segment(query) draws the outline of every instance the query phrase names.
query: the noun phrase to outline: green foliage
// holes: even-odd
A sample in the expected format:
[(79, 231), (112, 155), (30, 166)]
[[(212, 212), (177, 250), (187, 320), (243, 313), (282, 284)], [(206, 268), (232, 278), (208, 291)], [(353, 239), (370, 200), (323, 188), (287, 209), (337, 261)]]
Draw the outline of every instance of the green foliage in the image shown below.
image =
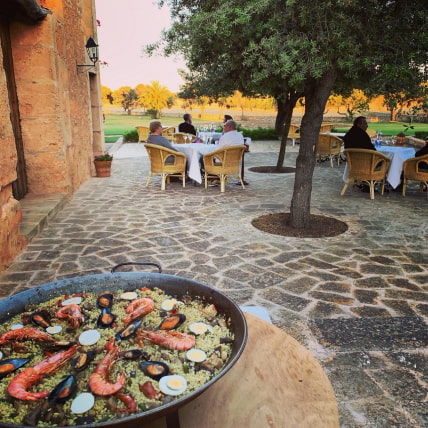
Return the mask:
[(241, 129), (237, 128), (241, 131), (242, 130), (245, 137), (249, 137), (253, 140), (275, 140), (279, 139), (274, 128), (265, 128), (259, 127), (256, 129), (247, 129), (243, 128)]
[(123, 136), (124, 142), (137, 142), (139, 141), (138, 134), (137, 130), (132, 130), (124, 133)]
[(94, 157), (94, 161), (111, 161), (113, 160), (113, 156), (107, 153), (103, 153), (105, 154), (95, 155)]
[(415, 132), (415, 136), (416, 138), (424, 140), (428, 139), (428, 130), (426, 131), (417, 131)]

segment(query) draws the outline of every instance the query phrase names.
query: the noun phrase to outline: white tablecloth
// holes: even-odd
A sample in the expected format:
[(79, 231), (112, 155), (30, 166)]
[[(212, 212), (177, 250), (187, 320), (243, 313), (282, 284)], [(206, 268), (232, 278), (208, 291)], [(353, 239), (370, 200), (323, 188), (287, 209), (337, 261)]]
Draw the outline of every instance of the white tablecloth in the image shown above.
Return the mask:
[(376, 149), (391, 158), (391, 163), (388, 172), (387, 176), (387, 180), (394, 189), (400, 184), (401, 180), (401, 175), (403, 168), (403, 164), (405, 160), (415, 156), (415, 149), (408, 147), (384, 146), (379, 146), (381, 147), (376, 147)]
[(202, 178), (200, 170), (200, 158), (205, 154), (214, 151), (219, 147), (215, 144), (191, 143), (189, 144), (173, 144), (173, 147), (177, 150), (185, 154), (187, 159), (188, 167), (188, 176), (192, 179), (199, 183), (202, 183)]
[[(401, 175), (403, 168), (403, 164), (405, 160), (415, 156), (415, 149), (410, 147), (384, 146), (377, 146), (376, 150), (382, 153), (391, 158), (391, 163), (387, 175), (387, 180), (390, 185), (395, 189), (401, 182)], [(347, 176), (348, 172), (348, 165), (346, 164), (343, 176), (343, 181), (346, 181)]]

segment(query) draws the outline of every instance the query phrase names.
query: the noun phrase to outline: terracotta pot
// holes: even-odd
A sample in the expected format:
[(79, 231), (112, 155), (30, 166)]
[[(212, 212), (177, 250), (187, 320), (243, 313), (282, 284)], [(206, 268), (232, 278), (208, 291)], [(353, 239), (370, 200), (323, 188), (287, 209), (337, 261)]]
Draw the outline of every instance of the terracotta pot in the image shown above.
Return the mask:
[(94, 161), (94, 163), (96, 171), (96, 176), (99, 177), (109, 177), (111, 174), (111, 167), (112, 161)]

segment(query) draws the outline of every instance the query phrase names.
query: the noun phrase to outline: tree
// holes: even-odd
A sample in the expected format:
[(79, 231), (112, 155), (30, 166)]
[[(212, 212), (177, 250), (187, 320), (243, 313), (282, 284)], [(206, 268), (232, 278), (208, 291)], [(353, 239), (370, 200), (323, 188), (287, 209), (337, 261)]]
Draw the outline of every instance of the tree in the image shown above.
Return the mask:
[(142, 104), (148, 109), (153, 110), (155, 118), (160, 118), (162, 109), (172, 105), (174, 96), (173, 94), (167, 87), (160, 84), (159, 81), (151, 81), (149, 85), (145, 85), (144, 91), (143, 92), (139, 99)]
[(101, 93), (102, 101), (108, 101), (111, 105), (113, 102), (112, 92), (111, 89), (107, 87), (102, 85), (101, 88)]
[(197, 85), (200, 91), (210, 96), (222, 96), (236, 89), (247, 95), (261, 94), (273, 96), (278, 104), (277, 126), (283, 129), (282, 140), (291, 118), (292, 108), (302, 95), (305, 99), (305, 111), (301, 125), (301, 142), (296, 163), (296, 174), (290, 210), (291, 227), (304, 228), (311, 224), (310, 203), (315, 156), (313, 148), (316, 143), (326, 103), (333, 89), (339, 93), (355, 87), (363, 88), (365, 83), (379, 76), (385, 76), (386, 64), (393, 63), (396, 70), (410, 70), (413, 79), (420, 80), (427, 63), (427, 5), (425, 0), (415, 0), (409, 3), (396, 0), (368, 0), (364, 3), (354, 0), (331, 0), (320, 2), (309, 0), (168, 0), (163, 0), (170, 5), (174, 24), (171, 30), (165, 33), (165, 53), (182, 52), (191, 71), (189, 81)]
[(137, 108), (139, 104), (138, 103), (138, 97), (134, 89), (128, 86), (124, 86), (112, 92), (113, 104), (121, 105), (126, 112), (130, 115), (133, 109)]
[[(345, 116), (348, 121), (352, 121), (356, 112), (360, 113), (365, 110), (369, 110), (369, 98), (365, 95), (363, 91), (358, 89), (353, 89), (351, 94), (348, 96), (338, 94), (334, 94), (330, 96), (328, 102), (337, 108), (337, 113), (345, 115)], [(346, 111), (344, 113), (340, 111), (341, 107), (344, 107)]]

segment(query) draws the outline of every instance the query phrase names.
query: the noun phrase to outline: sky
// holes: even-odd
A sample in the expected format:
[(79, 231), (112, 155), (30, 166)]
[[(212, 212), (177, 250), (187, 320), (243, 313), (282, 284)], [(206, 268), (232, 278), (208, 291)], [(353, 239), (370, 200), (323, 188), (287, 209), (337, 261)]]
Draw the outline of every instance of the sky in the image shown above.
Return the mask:
[(108, 66), (100, 66), (101, 84), (115, 90), (122, 86), (129, 86), (134, 87), (141, 83), (148, 84), (152, 81), (158, 81), (173, 92), (177, 92), (183, 82), (176, 69), (186, 69), (183, 59), (164, 58), (158, 55), (150, 58), (143, 55), (143, 46), (160, 40), (161, 31), (170, 27), (169, 9), (165, 6), (160, 10), (154, 0), (95, 0), (96, 8), (96, 18), (101, 23), (97, 28), (97, 37), (100, 61), (108, 62)]

